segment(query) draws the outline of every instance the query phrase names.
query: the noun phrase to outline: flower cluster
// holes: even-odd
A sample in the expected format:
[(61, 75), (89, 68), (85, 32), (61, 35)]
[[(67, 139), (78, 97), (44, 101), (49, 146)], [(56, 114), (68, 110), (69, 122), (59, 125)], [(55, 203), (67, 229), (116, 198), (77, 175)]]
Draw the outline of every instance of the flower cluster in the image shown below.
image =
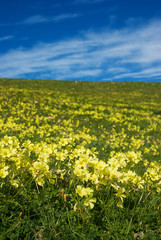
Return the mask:
[(153, 190), (159, 192), (161, 191), (161, 168), (159, 156), (161, 149), (161, 141), (158, 137), (154, 137), (150, 134), (152, 131), (156, 133), (160, 131), (161, 121), (160, 116), (153, 116), (151, 110), (144, 103), (140, 111), (137, 110), (138, 105), (134, 106), (129, 110), (130, 103), (124, 103), (120, 98), (120, 103), (116, 103), (116, 96), (111, 96), (105, 104), (103, 98), (87, 96), (87, 100), (80, 96), (72, 96), (69, 91), (69, 94), (57, 91), (42, 91), (10, 89), (6, 92), (4, 88), (0, 90), (4, 92), (0, 97), (0, 175), (1, 183), (0, 187), (9, 184), (16, 188), (23, 187), (26, 181), (34, 181), (36, 186), (44, 187), (46, 182), (53, 185), (60, 181), (66, 180), (69, 187), (69, 196), (75, 196), (76, 204), (80, 202), (86, 207), (93, 208), (95, 204), (99, 199), (97, 197), (99, 191), (107, 186), (112, 189), (117, 200), (117, 206), (122, 208), (124, 201), (131, 193), (137, 189)]

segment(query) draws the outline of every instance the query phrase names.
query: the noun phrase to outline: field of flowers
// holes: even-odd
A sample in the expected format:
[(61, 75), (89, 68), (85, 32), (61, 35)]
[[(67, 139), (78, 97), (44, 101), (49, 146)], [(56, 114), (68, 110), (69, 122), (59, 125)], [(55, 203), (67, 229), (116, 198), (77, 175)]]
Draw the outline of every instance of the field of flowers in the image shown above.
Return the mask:
[(58, 239), (98, 239), (102, 240), (111, 239), (161, 239), (161, 83), (99, 83), (63, 81), (19, 80), (0, 79), (0, 239), (35, 239), (39, 240)]

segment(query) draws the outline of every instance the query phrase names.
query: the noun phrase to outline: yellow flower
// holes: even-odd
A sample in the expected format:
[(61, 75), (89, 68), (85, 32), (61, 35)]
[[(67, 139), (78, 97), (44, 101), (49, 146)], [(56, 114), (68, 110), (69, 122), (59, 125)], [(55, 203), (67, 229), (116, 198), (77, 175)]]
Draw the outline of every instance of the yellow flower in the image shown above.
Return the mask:
[(9, 147), (4, 147), (6, 148), (2, 148), (1, 152), (1, 156), (5, 158), (12, 156), (11, 155), (11, 148)]
[(95, 168), (100, 171), (104, 170), (104, 168), (108, 165), (103, 161), (101, 160), (95, 164)]
[(8, 169), (10, 167), (6, 166), (2, 166), (2, 168), (0, 170), (0, 177), (3, 178), (4, 178), (9, 174)]
[(79, 194), (82, 198), (85, 194), (85, 190), (84, 187), (83, 187), (79, 185), (78, 185), (76, 189), (76, 193)]
[(84, 205), (87, 206), (89, 206), (92, 210), (94, 206), (95, 201), (96, 203), (96, 198), (88, 198), (84, 201)]
[(89, 188), (90, 187), (85, 188), (79, 185), (78, 185), (76, 189), (76, 193), (80, 195), (81, 197), (86, 196), (92, 196), (93, 194), (93, 189)]

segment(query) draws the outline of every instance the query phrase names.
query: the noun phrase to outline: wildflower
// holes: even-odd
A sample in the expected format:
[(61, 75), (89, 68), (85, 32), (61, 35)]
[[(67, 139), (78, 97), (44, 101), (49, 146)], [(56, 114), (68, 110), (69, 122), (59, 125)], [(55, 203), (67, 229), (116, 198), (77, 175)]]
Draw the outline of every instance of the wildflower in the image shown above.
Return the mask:
[(8, 169), (10, 167), (6, 166), (0, 166), (0, 177), (3, 178), (4, 178), (9, 174)]
[(84, 200), (84, 205), (87, 206), (89, 206), (92, 210), (94, 206), (95, 201), (96, 203), (96, 198), (86, 198), (85, 202)]

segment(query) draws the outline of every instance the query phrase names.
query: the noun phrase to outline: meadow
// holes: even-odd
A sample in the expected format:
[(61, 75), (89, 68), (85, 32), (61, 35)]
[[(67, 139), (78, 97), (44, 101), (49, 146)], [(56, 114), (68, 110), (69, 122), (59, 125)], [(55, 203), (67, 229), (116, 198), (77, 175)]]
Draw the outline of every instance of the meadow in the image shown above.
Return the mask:
[(32, 239), (39, 240), (60, 239), (101, 240), (116, 239), (121, 240), (142, 239), (157, 240), (161, 239), (161, 83), (109, 82), (53, 81), (46, 80), (0, 79), (0, 240), (7, 239), (15, 240), (19, 239), (28, 240)]

